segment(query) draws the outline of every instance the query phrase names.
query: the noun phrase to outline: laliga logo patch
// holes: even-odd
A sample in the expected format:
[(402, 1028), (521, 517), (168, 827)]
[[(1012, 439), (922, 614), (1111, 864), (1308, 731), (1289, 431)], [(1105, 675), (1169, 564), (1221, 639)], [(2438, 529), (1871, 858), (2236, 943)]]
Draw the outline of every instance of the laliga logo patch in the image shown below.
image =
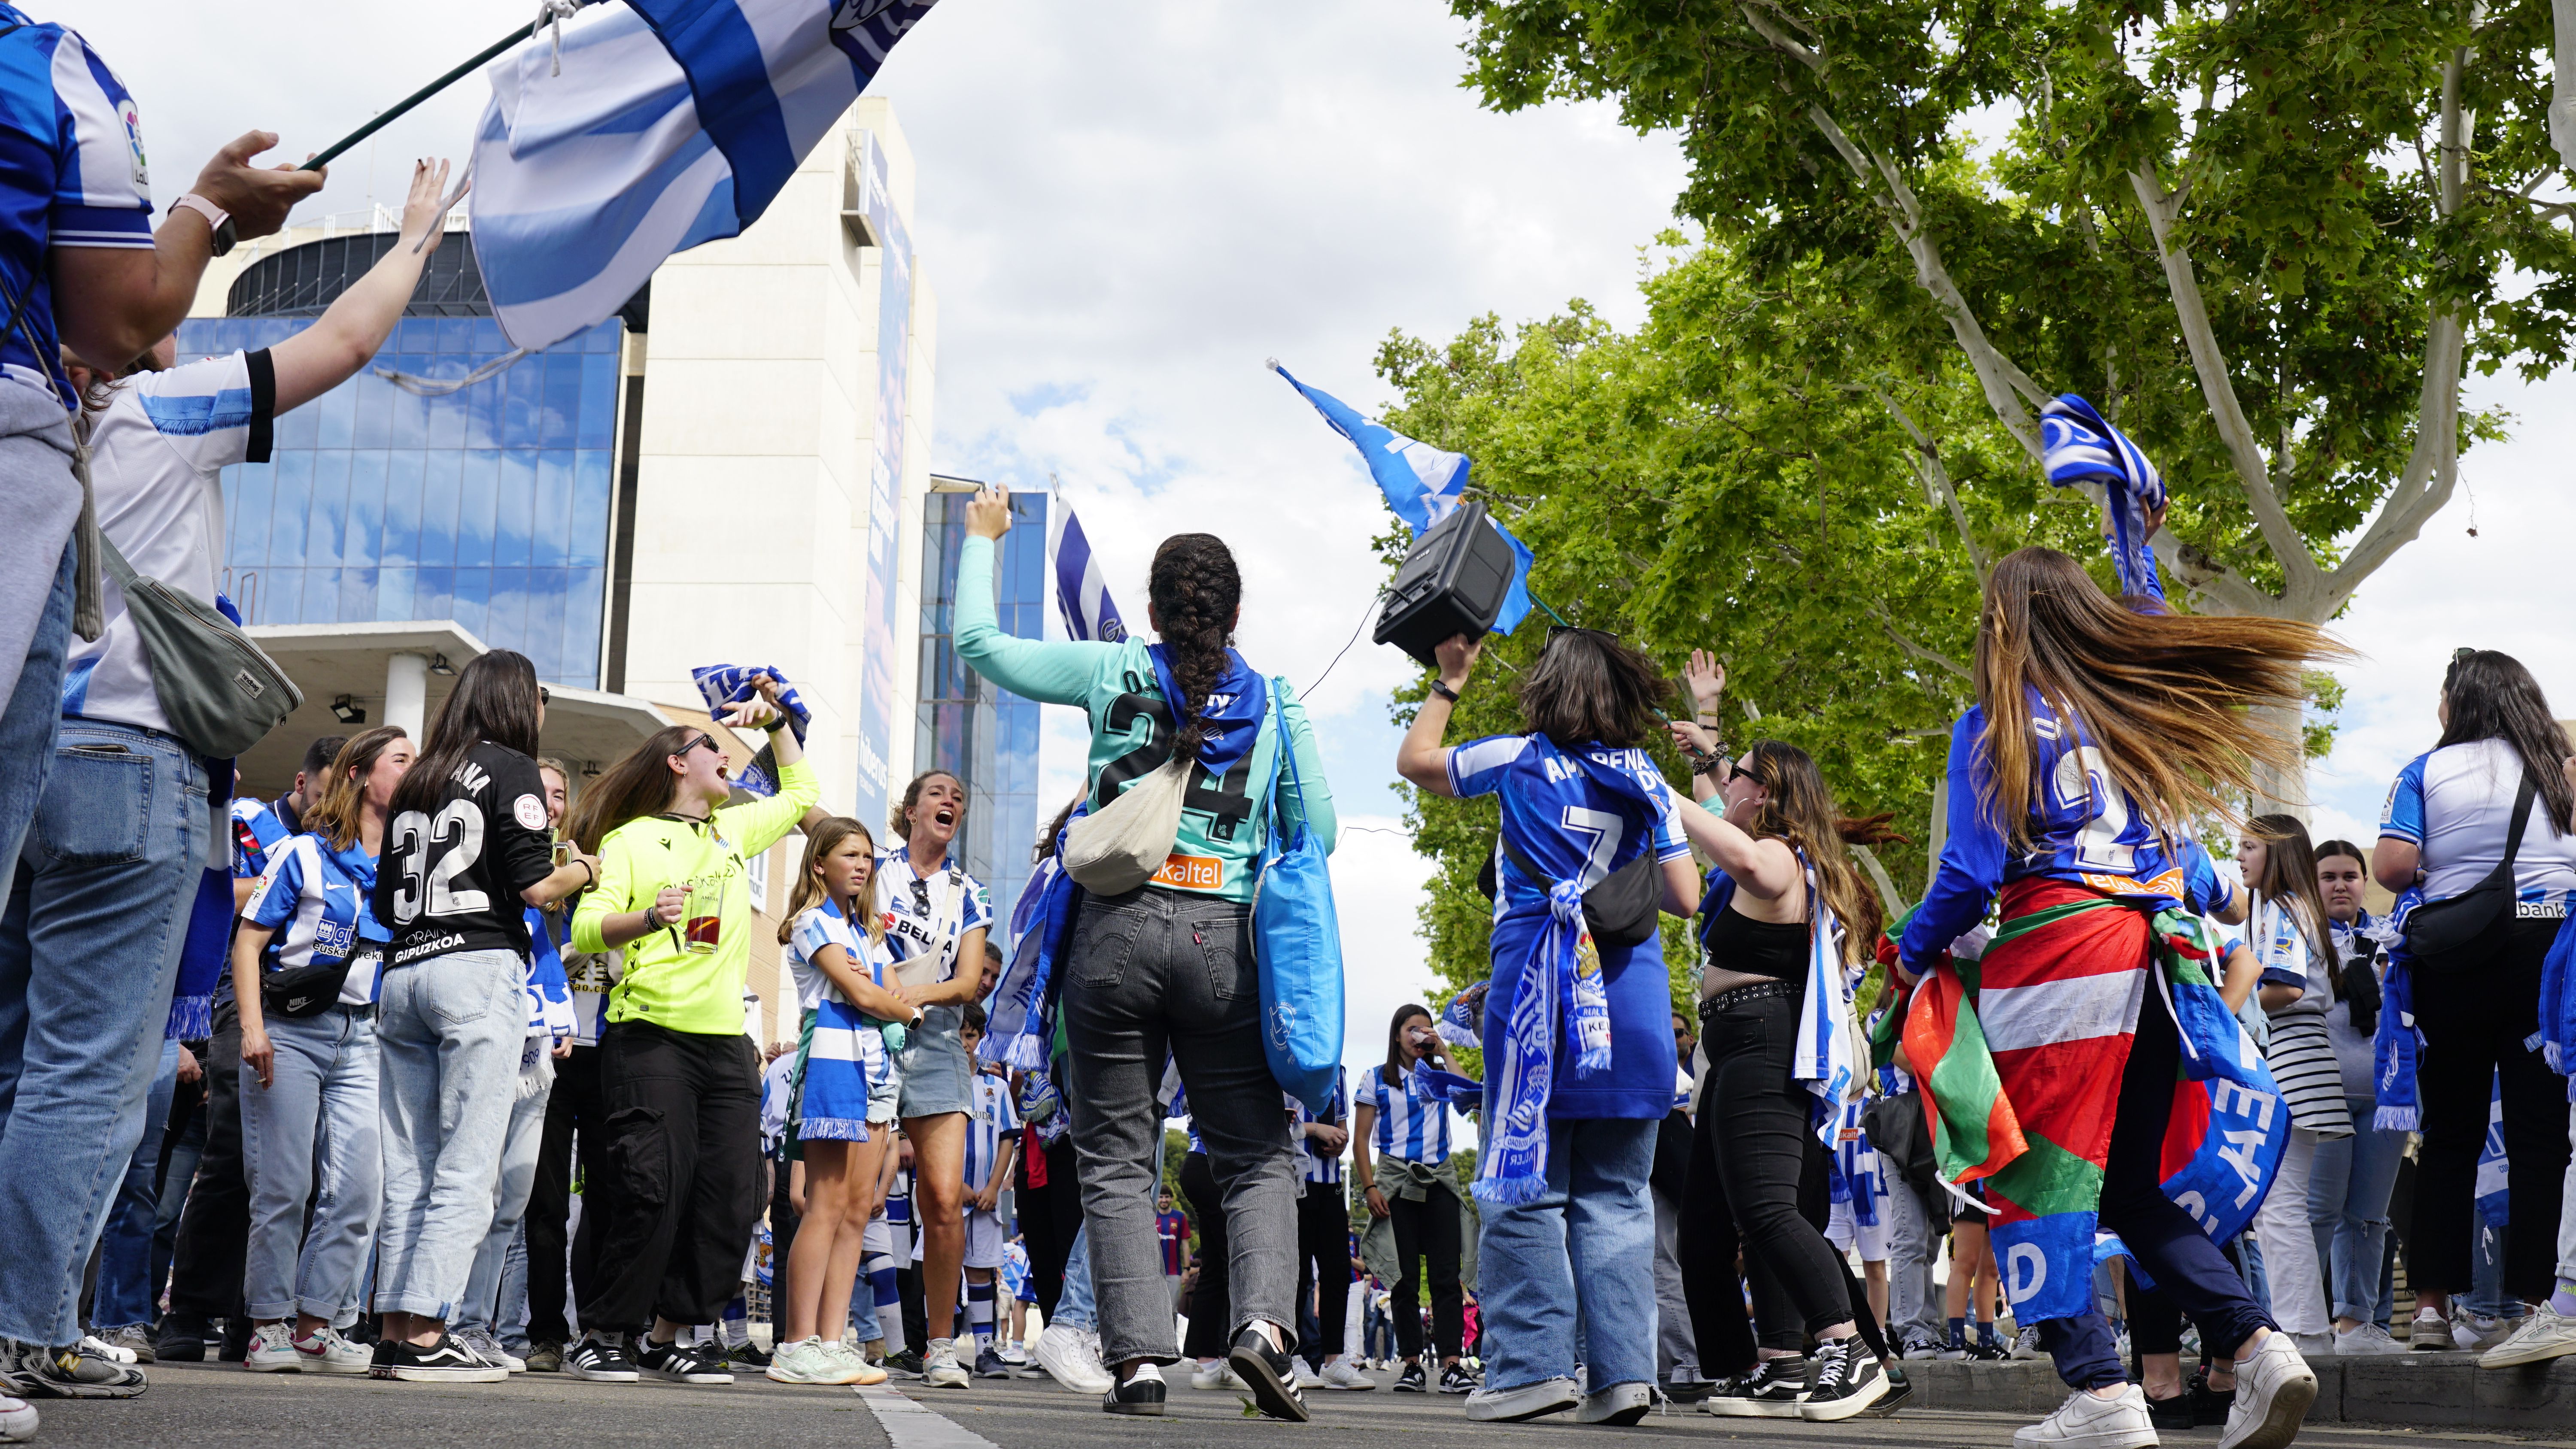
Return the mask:
[(545, 805), (537, 796), (532, 794), (523, 794), (514, 801), (512, 809), (515, 822), (527, 830), (536, 831), (545, 829), (547, 822)]
[(134, 103), (129, 98), (120, 107), (120, 118), (128, 137), (133, 183), (138, 187), (148, 186), (148, 166), (140, 135), (139, 113)]

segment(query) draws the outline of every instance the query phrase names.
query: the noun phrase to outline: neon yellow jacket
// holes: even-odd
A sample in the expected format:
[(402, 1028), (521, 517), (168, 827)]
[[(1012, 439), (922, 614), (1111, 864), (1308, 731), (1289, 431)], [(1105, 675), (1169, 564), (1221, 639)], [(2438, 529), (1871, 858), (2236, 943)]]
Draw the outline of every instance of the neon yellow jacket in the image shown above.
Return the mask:
[(796, 826), (806, 810), (819, 800), (819, 786), (811, 765), (802, 761), (779, 768), (779, 792), (773, 797), (718, 809), (707, 822), (656, 816), (633, 820), (606, 835), (599, 854), (600, 882), (581, 897), (571, 924), (575, 951), (607, 950), (602, 928), (610, 916), (649, 908), (662, 888), (679, 884), (692, 887), (690, 914), (704, 914), (709, 899), (715, 900), (720, 923), (717, 950), (707, 955), (686, 952), (680, 926), (655, 929), (624, 947), (624, 972), (611, 994), (608, 1021), (644, 1020), (673, 1031), (710, 1035), (741, 1034), (745, 1028), (743, 1002), (749, 959), (750, 914), (747, 858), (767, 850)]

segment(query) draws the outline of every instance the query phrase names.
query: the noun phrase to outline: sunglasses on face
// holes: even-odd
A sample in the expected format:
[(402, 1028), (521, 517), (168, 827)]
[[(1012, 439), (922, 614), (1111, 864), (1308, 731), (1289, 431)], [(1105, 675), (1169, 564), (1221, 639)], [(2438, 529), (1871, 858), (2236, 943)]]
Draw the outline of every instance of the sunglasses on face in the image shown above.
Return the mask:
[(551, 697), (550, 690), (545, 687), (540, 686), (538, 693), (540, 698), (541, 705), (550, 703)]
[(1730, 765), (1729, 783), (1736, 779), (1742, 779), (1750, 781), (1761, 787), (1763, 783), (1761, 779), (1738, 762)]
[(721, 747), (709, 736), (702, 734), (675, 753), (675, 758), (683, 758), (703, 746), (721, 758), (723, 753)]

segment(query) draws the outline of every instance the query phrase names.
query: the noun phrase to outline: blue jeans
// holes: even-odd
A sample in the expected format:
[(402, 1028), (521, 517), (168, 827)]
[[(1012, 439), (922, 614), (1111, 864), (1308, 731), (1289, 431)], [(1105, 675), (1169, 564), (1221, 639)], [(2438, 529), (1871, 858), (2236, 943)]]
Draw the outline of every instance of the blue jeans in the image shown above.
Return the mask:
[(4, 911), (12, 893), (16, 861), (51, 768), (70, 638), (78, 547), (76, 539), (64, 548), (49, 596), (37, 620), (33, 639), (0, 719), (0, 911)]
[(163, 1130), (176, 1086), (179, 1043), (165, 1039), (146, 1099), (140, 1110), (142, 1118), (137, 1144), (101, 1237), (91, 1321), (100, 1333), (156, 1322), (159, 1279), (151, 1273), (153, 1235), (159, 1206), (155, 1186)]
[(2336, 1319), (2375, 1323), (2388, 1311), (2380, 1296), (2390, 1198), (2406, 1146), (2407, 1133), (2376, 1129), (2368, 1125), (2376, 1105), (2370, 1097), (2347, 1098), (2357, 1131), (2353, 1137), (2318, 1142), (2310, 1176), (2309, 1214)]
[[(499, 1337), (509, 1318), (504, 1290), (509, 1262), (533, 1191), (550, 1090), (514, 1099), (500, 1157), (492, 1218), (475, 1254), (458, 1323), (483, 1326)], [(519, 1263), (517, 1317), (524, 1329), (526, 1269), (524, 1244), (518, 1244)], [(513, 1091), (517, 1090), (518, 1076), (513, 1076)]]
[(459, 1321), (477, 1249), (491, 1226), (527, 1022), (523, 962), (508, 949), (445, 953), (383, 972), (377, 1022), (384, 1185), (376, 1309)]
[(272, 1017), (264, 1023), (274, 1052), (272, 1085), (264, 1089), (247, 1061), (239, 1069), (244, 1159), (250, 1192), (250, 1225), (245, 1258), (244, 1300), (254, 1321), (287, 1320), (304, 1313), (345, 1329), (357, 1319), (366, 1260), (381, 1209), (383, 1180), (379, 1116), (379, 1056), (370, 1008), (335, 1005), (307, 1018)]
[(170, 736), (114, 724), (61, 720), (52, 765), (17, 863), (15, 890), (0, 923), (0, 1246), (0, 1337), (64, 1347), (79, 1339), (77, 1283), (142, 1132), (142, 1112), (156, 1069), (196, 883), (214, 839), (206, 774), (193, 755)]
[(1086, 1227), (1077, 1230), (1070, 1249), (1056, 1315), (1049, 1323), (1087, 1332), (1096, 1329), (1097, 1320)]
[(167, 1145), (168, 1155), (159, 1177), (151, 1241), (150, 1278), (157, 1301), (160, 1288), (170, 1281), (179, 1221), (190, 1193), (205, 1146), (207, 1113), (201, 1094), (199, 1104), (191, 1111), (177, 1139)]
[(1551, 1120), (1546, 1183), (1540, 1197), (1521, 1204), (1482, 1204), (1479, 1258), (1487, 1383), (1501, 1391), (1574, 1375), (1578, 1311), (1588, 1331), (1587, 1390), (1652, 1381), (1658, 1318), (1654, 1281), (1655, 1225), (1648, 1181), (1659, 1122), (1652, 1119)]

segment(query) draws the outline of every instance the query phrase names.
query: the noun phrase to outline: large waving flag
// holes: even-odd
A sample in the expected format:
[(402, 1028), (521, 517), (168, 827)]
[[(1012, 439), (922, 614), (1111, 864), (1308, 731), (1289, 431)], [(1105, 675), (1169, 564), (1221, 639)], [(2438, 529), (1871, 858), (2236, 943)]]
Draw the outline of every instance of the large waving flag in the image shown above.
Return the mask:
[(498, 321), (514, 347), (533, 351), (581, 331), (614, 313), (672, 253), (737, 234), (757, 219), (805, 157), (872, 80), (890, 50), (937, 0), (613, 0), (591, 7), (562, 29), (560, 58), (541, 45), (522, 46), (487, 69), (493, 92), (477, 132), (471, 212), (476, 257)]
[(1048, 544), (1058, 605), (1069, 636), (1082, 641), (1121, 642), (1128, 633), (1079, 522), (1070, 506), (1058, 506)]
[[(1459, 506), (1470, 469), (1467, 456), (1443, 451), (1397, 433), (1362, 415), (1332, 396), (1300, 382), (1273, 358), (1267, 364), (1311, 403), (1360, 453), (1391, 507), (1417, 538)], [(1509, 635), (1532, 608), (1526, 581), (1535, 557), (1531, 550), (1489, 513), (1488, 522), (1509, 545), (1516, 559), (1512, 580), (1492, 632)]]
[(2084, 398), (2067, 393), (2045, 405), (2042, 411), (2043, 465), (2051, 485), (2063, 488), (2090, 481), (2104, 485), (2111, 500), (2112, 547), (2115, 566), (2123, 593), (2158, 599), (2164, 597), (2159, 571), (2148, 543), (2147, 515), (2162, 509), (2167, 501), (2166, 488), (2156, 468), (2127, 436), (2106, 421)]

